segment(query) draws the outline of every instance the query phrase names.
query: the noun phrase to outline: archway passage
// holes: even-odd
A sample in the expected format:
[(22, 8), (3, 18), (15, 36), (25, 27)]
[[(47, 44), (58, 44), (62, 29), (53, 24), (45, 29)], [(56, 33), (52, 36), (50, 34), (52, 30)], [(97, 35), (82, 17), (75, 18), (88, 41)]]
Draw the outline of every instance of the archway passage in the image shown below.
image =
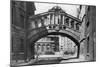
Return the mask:
[[(31, 50), (33, 51), (34, 55), (33, 57), (36, 58), (46, 57), (47, 55), (51, 57), (54, 57), (59, 58), (57, 57), (64, 59), (74, 58), (78, 58), (79, 56), (79, 48), (80, 44), (79, 43), (76, 39), (69, 35), (64, 33), (58, 32), (50, 32), (52, 33), (48, 33), (44, 35), (43, 35), (36, 40), (35, 42), (31, 42)], [(45, 37), (47, 40), (47, 42), (43, 41), (42, 41)], [(50, 36), (52, 40), (53, 39), (52, 41), (48, 41), (49, 38), (50, 40)], [(69, 44), (68, 46), (68, 41), (70, 41)], [(62, 40), (63, 38), (65, 41), (65, 42)], [(67, 43), (66, 41), (67, 39)], [(39, 57), (40, 56), (42, 57)]]
[(79, 27), (80, 29), (81, 21), (79, 19), (68, 14), (63, 10), (59, 7), (57, 6), (51, 9), (46, 12), (39, 14), (38, 14), (34, 16), (30, 17), (30, 29), (32, 29), (28, 31), (28, 37), (29, 45), (28, 43), (29, 47), (30, 48), (28, 48), (31, 53), (32, 54), (28, 57), (32, 56), (32, 58), (36, 58), (34, 57), (33, 57), (35, 53), (35, 43), (40, 39), (44, 37), (47, 37), (49, 35), (60, 35), (68, 38), (73, 42), (74, 42), (77, 47), (77, 57), (79, 57), (79, 49), (80, 43), (79, 45), (80, 36), (80, 32)]

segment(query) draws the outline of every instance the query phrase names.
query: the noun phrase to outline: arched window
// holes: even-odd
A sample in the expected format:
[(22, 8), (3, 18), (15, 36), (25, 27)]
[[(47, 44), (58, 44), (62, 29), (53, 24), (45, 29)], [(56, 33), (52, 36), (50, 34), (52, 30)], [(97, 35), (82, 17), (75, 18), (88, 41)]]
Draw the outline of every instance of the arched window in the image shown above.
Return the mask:
[(65, 21), (65, 23), (68, 27), (69, 25), (69, 18), (66, 18)]
[(87, 10), (90, 11), (90, 7), (89, 5)]
[(76, 24), (76, 30), (79, 30), (79, 24)]
[(74, 20), (73, 20), (69, 23), (71, 23), (71, 27), (74, 28)]

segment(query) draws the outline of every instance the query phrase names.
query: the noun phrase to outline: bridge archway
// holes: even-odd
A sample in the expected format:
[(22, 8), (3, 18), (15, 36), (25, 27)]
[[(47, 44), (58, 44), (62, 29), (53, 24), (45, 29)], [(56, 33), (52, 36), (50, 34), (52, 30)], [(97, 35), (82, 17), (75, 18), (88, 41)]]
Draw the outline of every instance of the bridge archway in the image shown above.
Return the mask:
[(66, 37), (67, 37), (75, 43), (77, 47), (77, 57), (75, 58), (79, 58), (80, 45), (80, 43), (78, 42), (79, 41), (74, 38), (72, 37), (74, 36), (71, 36), (65, 33), (61, 32), (48, 32), (50, 33), (46, 33), (42, 35), (39, 37), (34, 41), (34, 37), (32, 38), (30, 44), (31, 52), (33, 52), (33, 54), (32, 58), (35, 58), (34, 54), (35, 52), (35, 43), (40, 39), (45, 37), (49, 35), (60, 35)]
[[(31, 30), (27, 32), (29, 32), (28, 37), (29, 43), (30, 47), (29, 45), (29, 49), (32, 53), (33, 52), (35, 51), (33, 50), (35, 42), (39, 41), (38, 40), (51, 34), (56, 35), (62, 35), (67, 37), (73, 41), (78, 47), (77, 59), (79, 57), (80, 43), (79, 44), (80, 36), (80, 32), (79, 27), (80, 29), (81, 21), (77, 18), (72, 16), (66, 13), (60, 8), (57, 6), (51, 9), (47, 12), (35, 15), (36, 16), (29, 17), (32, 19), (30, 20), (31, 26)], [(34, 55), (34, 54), (35, 53), (31, 54)]]

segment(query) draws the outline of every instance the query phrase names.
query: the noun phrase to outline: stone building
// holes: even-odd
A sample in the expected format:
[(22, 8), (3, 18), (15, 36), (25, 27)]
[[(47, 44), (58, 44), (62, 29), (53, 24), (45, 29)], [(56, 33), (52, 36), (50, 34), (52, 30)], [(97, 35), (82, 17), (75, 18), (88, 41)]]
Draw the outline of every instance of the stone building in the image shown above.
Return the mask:
[(26, 60), (26, 54), (27, 56), (26, 51), (26, 43), (27, 39), (26, 41), (27, 34), (27, 32), (26, 34), (29, 25), (28, 21), (28, 17), (32, 15), (34, 15), (35, 8), (34, 3), (35, 2), (31, 2), (17, 1), (11, 1), (11, 60), (14, 61), (18, 61), (22, 60), (22, 61)]
[(37, 54), (37, 52), (41, 54), (39, 55), (54, 55), (54, 52), (59, 51), (57, 50), (59, 47), (59, 42), (58, 44), (59, 40), (58, 42), (59, 38), (55, 36), (48, 36), (43, 38), (42, 38), (35, 43), (35, 45), (36, 49), (35, 47), (36, 52)]
[(65, 56), (67, 57), (65, 58), (69, 58), (66, 56), (69, 56), (70, 56), (69, 59), (71, 56), (74, 56), (75, 58), (78, 50), (77, 49), (77, 45), (70, 39), (66, 37), (59, 35), (49, 35), (45, 37), (38, 40), (35, 44), (35, 56), (44, 56), (42, 55), (49, 56), (50, 55), (52, 57), (56, 56), (57, 58), (58, 56), (61, 57)]
[(86, 5), (88, 6), (84, 5), (81, 5), (80, 8), (80, 12), (78, 16), (79, 19), (83, 21), (82, 22), (80, 29), (81, 33), (80, 38), (81, 38), (80, 43), (80, 57), (83, 56), (85, 61), (92, 61), (97, 60), (95, 58), (97, 57), (95, 56), (96, 54), (95, 50), (96, 51), (95, 47), (96, 48), (95, 44), (96, 46), (95, 42), (96, 34), (96, 7), (94, 6), (90, 6)]

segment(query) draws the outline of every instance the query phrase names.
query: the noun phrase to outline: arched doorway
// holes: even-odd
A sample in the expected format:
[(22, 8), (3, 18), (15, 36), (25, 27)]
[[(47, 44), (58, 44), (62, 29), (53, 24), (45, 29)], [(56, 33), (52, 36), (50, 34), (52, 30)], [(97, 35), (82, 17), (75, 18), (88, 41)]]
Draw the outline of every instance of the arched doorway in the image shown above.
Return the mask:
[(35, 53), (34, 51), (35, 55), (33, 56), (36, 58), (47, 58), (45, 57), (49, 58), (53, 57), (54, 58), (60, 58), (65, 59), (74, 58), (78, 58), (79, 56), (79, 46), (80, 46), (79, 42), (72, 37), (64, 33), (54, 32), (50, 33), (48, 33), (48, 34), (44, 36), (39, 39), (33, 44), (35, 48), (34, 49)]

